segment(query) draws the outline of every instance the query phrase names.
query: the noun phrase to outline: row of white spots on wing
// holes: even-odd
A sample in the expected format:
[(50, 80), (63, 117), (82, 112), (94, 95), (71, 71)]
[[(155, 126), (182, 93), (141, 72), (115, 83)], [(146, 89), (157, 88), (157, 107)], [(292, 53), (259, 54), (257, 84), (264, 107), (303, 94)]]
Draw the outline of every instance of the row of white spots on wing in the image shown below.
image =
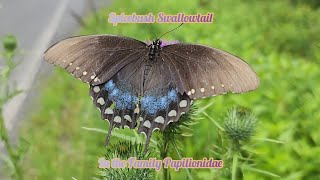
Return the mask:
[(100, 87), (99, 86), (95, 86), (93, 89), (94, 92), (96, 93), (100, 92)]
[(88, 74), (87, 73), (85, 70), (83, 73), (84, 76)]
[(101, 114), (101, 108), (97, 106), (98, 109)]
[[(187, 92), (187, 96), (188, 94), (189, 96), (195, 94), (196, 90), (195, 92), (195, 89), (191, 89), (191, 90)], [(200, 92), (204, 93), (205, 92), (205, 88), (200, 88)], [(215, 86), (211, 86), (211, 89), (214, 90), (215, 88)], [(226, 86), (223, 84), (221, 84), (221, 87), (223, 88)], [(234, 84), (230, 84), (231, 88), (233, 85)], [(225, 91), (224, 95), (226, 93)], [(234, 93), (233, 91), (232, 93)]]
[(161, 116), (157, 116), (159, 117), (156, 117), (154, 121), (158, 123), (163, 124), (164, 122), (164, 118)]
[(109, 108), (106, 108), (104, 113), (107, 114), (111, 115), (112, 113), (113, 115), (113, 109)]
[(179, 104), (179, 106), (183, 108), (186, 107), (187, 107), (187, 100), (181, 100)]
[(99, 105), (104, 105), (105, 104), (105, 100), (101, 97), (99, 99), (98, 97), (97, 103), (101, 104)]
[(160, 130), (160, 129), (156, 127), (157, 128), (155, 128), (151, 131), (154, 132), (156, 130)]
[(169, 117), (173, 117), (177, 116), (177, 114), (176, 110), (171, 110), (168, 114)]
[(119, 123), (121, 123), (121, 117), (119, 116), (115, 116), (114, 118), (114, 122)]
[(98, 77), (94, 78), (94, 82), (96, 82), (101, 81), (97, 78)]
[(143, 126), (147, 128), (151, 128), (151, 124), (149, 120), (146, 120), (143, 124)]
[(125, 119), (130, 122), (132, 122), (132, 120), (130, 116), (129, 115), (125, 115), (124, 118)]

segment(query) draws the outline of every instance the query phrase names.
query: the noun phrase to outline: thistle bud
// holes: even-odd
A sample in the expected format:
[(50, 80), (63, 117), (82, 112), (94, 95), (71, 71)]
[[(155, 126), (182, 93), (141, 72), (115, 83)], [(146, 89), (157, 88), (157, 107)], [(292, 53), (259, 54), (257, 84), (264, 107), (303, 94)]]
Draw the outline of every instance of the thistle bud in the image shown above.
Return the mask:
[(227, 114), (227, 115), (224, 120), (224, 127), (227, 135), (233, 142), (248, 141), (249, 141), (251, 137), (254, 133), (257, 122), (256, 118), (252, 115), (248, 109), (240, 107), (241, 108), (237, 107), (238, 108), (232, 108)]
[(17, 47), (17, 41), (15, 36), (11, 35), (8, 35), (4, 38), (3, 43), (4, 49), (9, 52), (11, 52), (15, 51), (15, 50)]

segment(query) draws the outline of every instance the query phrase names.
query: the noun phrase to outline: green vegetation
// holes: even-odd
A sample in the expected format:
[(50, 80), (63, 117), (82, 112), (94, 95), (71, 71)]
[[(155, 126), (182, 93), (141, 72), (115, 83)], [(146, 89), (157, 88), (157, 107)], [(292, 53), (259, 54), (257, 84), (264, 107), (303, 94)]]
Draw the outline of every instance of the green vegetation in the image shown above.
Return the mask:
[[(185, 157), (192, 157), (197, 160), (206, 157), (221, 157), (217, 152), (229, 145), (216, 147), (222, 144), (223, 139), (221, 134), (225, 113), (234, 106), (241, 106), (251, 111), (259, 121), (251, 141), (244, 145), (245, 152), (252, 161), (236, 156), (225, 164), (225, 170), (207, 170), (203, 169), (191, 170), (193, 179), (207, 179), (218, 174), (220, 179), (230, 179), (228, 168), (238, 173), (240, 168), (242, 174), (236, 176), (246, 179), (272, 179), (277, 175), (284, 179), (315, 179), (320, 176), (320, 158), (316, 157), (320, 154), (320, 128), (318, 124), (320, 117), (318, 106), (320, 102), (320, 73), (319, 69), (320, 57), (320, 11), (310, 3), (286, 0), (256, 1), (222, 0), (212, 1), (208, 0), (190, 1), (181, 0), (156, 2), (143, 0), (145, 1), (116, 1), (109, 7), (86, 19), (86, 26), (82, 29), (81, 34), (90, 34), (105, 33), (129, 36), (140, 40), (154, 39), (151, 31), (159, 35), (177, 26), (176, 24), (120, 24), (115, 27), (106, 22), (109, 12), (124, 12), (128, 14), (135, 12), (139, 14), (165, 12), (169, 14), (184, 12), (189, 14), (215, 12), (215, 19), (213, 24), (185, 24), (177, 30), (165, 36), (165, 39), (171, 39), (191, 43), (204, 44), (225, 50), (245, 59), (256, 71), (260, 77), (261, 85), (256, 91), (240, 95), (230, 94), (198, 101), (197, 105), (200, 109), (192, 129), (187, 131), (188, 135), (183, 137), (177, 145)], [(97, 174), (97, 159), (104, 156), (105, 150), (103, 144), (105, 134), (85, 130), (80, 127), (98, 128), (107, 130), (107, 123), (100, 120), (99, 112), (94, 106), (88, 94), (88, 86), (75, 79), (59, 68), (44, 86), (39, 101), (39, 108), (29, 121), (25, 121), (22, 127), (21, 137), (25, 137), (32, 146), (24, 162), (25, 179), (70, 179), (74, 177), (78, 179), (89, 179)], [(187, 172), (183, 169), (177, 173), (172, 170), (171, 175), (173, 179), (185, 179)], [(133, 131), (125, 129), (114, 132), (137, 137)], [(179, 154), (172, 150), (168, 155), (175, 159), (179, 159)], [(110, 144), (116, 143), (121, 139), (113, 136)], [(246, 166), (234, 166), (247, 160)], [(162, 177), (162, 173), (156, 173), (158, 177)]]
[(6, 153), (1, 155), (0, 158), (4, 163), (9, 172), (8, 174), (11, 177), (19, 180), (23, 178), (23, 171), (22, 166), (24, 158), (29, 146), (28, 142), (24, 138), (20, 138), (20, 141), (16, 142), (15, 147), (9, 136), (9, 133), (6, 127), (5, 120), (3, 116), (4, 107), (9, 101), (21, 92), (14, 87), (9, 85), (9, 78), (13, 70), (17, 64), (14, 60), (17, 53), (18, 55), (17, 48), (17, 41), (14, 35), (8, 35), (3, 38), (2, 43), (3, 47), (3, 51), (0, 52), (0, 58), (3, 58), (4, 64), (0, 70), (0, 82), (1, 86), (0, 91), (0, 143), (3, 143), (3, 146)]

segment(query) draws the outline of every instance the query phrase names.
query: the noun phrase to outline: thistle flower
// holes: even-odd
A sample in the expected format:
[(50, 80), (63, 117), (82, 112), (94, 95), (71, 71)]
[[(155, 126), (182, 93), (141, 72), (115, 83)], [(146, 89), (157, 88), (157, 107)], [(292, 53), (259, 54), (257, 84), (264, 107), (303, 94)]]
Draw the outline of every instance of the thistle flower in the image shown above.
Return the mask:
[[(144, 153), (144, 145), (142, 144), (133, 143), (125, 141), (120, 141), (120, 142), (114, 145), (112, 145), (107, 148), (107, 152), (105, 155), (105, 159), (111, 160), (115, 158), (118, 158), (122, 160), (127, 160), (131, 157), (135, 157), (137, 159), (141, 160), (145, 160), (154, 157), (155, 159), (155, 155), (150, 152)], [(138, 169), (136, 168), (127, 168), (129, 167), (121, 168), (110, 168), (112, 167), (104, 169), (99, 169), (99, 176), (103, 179), (117, 180), (118, 179), (140, 179), (145, 180), (154, 179), (155, 174), (155, 170), (147, 168)]]
[(163, 39), (162, 42), (161, 47), (167, 46), (168, 45), (180, 43), (178, 40), (167, 40)]
[(232, 108), (227, 114), (224, 120), (224, 126), (226, 134), (232, 141), (238, 143), (241, 141), (249, 141), (251, 137), (254, 133), (257, 122), (256, 118), (250, 113), (248, 109), (240, 107), (236, 107), (238, 108)]
[[(170, 40), (162, 39), (162, 42), (161, 47), (167, 46), (168, 45), (180, 43), (180, 41), (176, 40)], [(153, 42), (149, 40), (145, 40), (144, 42), (149, 45)]]

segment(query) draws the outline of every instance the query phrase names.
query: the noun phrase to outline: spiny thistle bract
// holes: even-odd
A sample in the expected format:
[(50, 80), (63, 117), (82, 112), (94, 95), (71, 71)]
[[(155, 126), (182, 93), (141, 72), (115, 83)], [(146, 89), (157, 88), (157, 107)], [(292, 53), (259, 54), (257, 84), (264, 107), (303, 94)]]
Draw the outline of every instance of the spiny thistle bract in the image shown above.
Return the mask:
[(224, 124), (225, 132), (230, 139), (234, 142), (245, 141), (249, 141), (252, 135), (254, 134), (257, 121), (254, 115), (250, 113), (248, 109), (240, 107), (236, 107), (238, 108), (232, 108), (227, 114), (224, 120)]
[(185, 127), (189, 127), (192, 123), (194, 118), (193, 118), (197, 112), (198, 109), (196, 105), (192, 105), (189, 112), (181, 116), (180, 120), (176, 122), (170, 123), (167, 127), (163, 132), (163, 135), (164, 139), (170, 139), (174, 138), (175, 135), (180, 135), (184, 132), (181, 130)]
[[(155, 158), (156, 156), (149, 151), (146, 153), (143, 152), (144, 148), (143, 144), (132, 143), (130, 142), (124, 141), (120, 141), (119, 143), (112, 145), (111, 145), (107, 148), (107, 152), (105, 155), (105, 159), (110, 161), (115, 158), (118, 158), (122, 160), (127, 160), (131, 157), (135, 157), (138, 160), (147, 160), (150, 158)], [(155, 175), (155, 171), (154, 169), (146, 168), (139, 169), (135, 168), (127, 168), (129, 167), (122, 168), (115, 168), (109, 167), (111, 168), (99, 169), (99, 178), (101, 179), (116, 180), (120, 179), (124, 180), (129, 179), (129, 180), (134, 179), (138, 179), (145, 180), (154, 179)]]

